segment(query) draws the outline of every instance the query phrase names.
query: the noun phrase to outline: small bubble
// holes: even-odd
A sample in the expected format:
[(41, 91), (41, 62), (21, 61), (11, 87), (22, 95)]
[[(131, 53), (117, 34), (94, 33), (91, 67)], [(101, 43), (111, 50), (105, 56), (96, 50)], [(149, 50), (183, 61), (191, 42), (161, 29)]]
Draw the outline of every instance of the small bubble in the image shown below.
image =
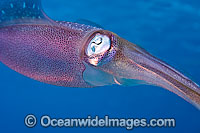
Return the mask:
[(12, 9), (14, 7), (12, 3), (10, 5)]
[(35, 8), (35, 4), (33, 4), (33, 10)]
[(24, 9), (26, 7), (26, 3), (24, 1), (23, 6)]
[(5, 11), (4, 10), (0, 11), (3, 13), (1, 14), (5, 14)]

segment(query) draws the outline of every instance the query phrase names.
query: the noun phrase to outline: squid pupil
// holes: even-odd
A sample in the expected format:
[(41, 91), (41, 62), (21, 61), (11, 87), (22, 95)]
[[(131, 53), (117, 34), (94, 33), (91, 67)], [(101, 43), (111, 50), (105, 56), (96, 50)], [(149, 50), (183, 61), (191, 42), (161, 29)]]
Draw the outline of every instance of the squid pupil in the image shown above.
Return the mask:
[(94, 42), (96, 41), (92, 42), (92, 43), (96, 43), (94, 44), (99, 45), (101, 44), (103, 39), (102, 38), (101, 36), (100, 41), (99, 43)]
[[(100, 45), (101, 44), (103, 39), (101, 38), (100, 37), (100, 42), (98, 43), (94, 41), (91, 43), (97, 44), (95, 45)], [(97, 46), (92, 46), (91, 50), (94, 52), (95, 52)]]

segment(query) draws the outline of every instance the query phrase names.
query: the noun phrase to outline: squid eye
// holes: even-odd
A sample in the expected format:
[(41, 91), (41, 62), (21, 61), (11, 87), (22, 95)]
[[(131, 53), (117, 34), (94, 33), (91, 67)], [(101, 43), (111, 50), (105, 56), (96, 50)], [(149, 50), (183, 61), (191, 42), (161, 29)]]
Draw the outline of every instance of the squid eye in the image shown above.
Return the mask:
[(86, 43), (85, 48), (84, 58), (85, 62), (90, 64), (94, 66), (98, 66), (103, 65), (111, 61), (115, 55), (117, 48), (116, 41), (117, 43), (116, 38), (111, 32), (105, 31), (100, 31), (96, 32), (91, 35)]
[(110, 49), (111, 43), (110, 38), (108, 36), (104, 35), (98, 33), (98, 35), (97, 33), (91, 41), (90, 41), (86, 50), (86, 52), (87, 56), (91, 56), (103, 53)]

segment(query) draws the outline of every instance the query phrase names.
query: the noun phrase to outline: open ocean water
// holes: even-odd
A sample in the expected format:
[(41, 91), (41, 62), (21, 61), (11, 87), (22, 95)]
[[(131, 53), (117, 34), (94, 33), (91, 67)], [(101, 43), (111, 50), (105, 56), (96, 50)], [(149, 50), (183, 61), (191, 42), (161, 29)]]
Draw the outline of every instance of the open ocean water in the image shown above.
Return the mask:
[[(186, 101), (174, 94), (164, 89), (159, 87), (143, 85), (130, 87), (111, 86), (92, 88), (71, 88), (54, 86), (39, 82), (26, 77), (12, 70), (0, 63), (0, 133), (12, 133), (14, 132), (27, 133), (116, 133), (134, 132), (135, 133), (169, 133), (200, 133), (200, 111)], [(48, 16), (55, 20), (74, 21), (78, 19), (84, 19), (92, 21), (130, 41), (139, 45), (144, 48), (155, 56), (173, 66), (200, 85), (200, 0), (106, 0), (43, 0), (42, 2), (44, 9)], [(38, 124), (33, 128), (27, 128), (24, 123), (24, 117), (29, 114), (34, 114), (38, 119), (43, 115), (48, 115), (55, 118), (85, 118), (89, 115), (103, 117), (107, 115), (112, 118), (176, 118), (176, 128), (157, 127), (153, 128), (138, 128), (128, 131), (124, 128), (43, 128)]]

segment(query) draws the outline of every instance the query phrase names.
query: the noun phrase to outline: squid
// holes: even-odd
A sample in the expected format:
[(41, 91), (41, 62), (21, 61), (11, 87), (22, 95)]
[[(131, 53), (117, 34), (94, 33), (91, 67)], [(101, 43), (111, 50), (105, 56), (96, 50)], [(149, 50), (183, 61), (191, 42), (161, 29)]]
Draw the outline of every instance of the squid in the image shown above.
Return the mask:
[(161, 60), (153, 56), (145, 50), (137, 45), (130, 42), (124, 39), (112, 32), (99, 27), (71, 22), (55, 21), (49, 18), (43, 11), (40, 0), (0, 0), (0, 62), (17, 72), (35, 80), (49, 84), (67, 87), (79, 87), (84, 88), (111, 85), (133, 86), (135, 84), (143, 84), (159, 86), (173, 92), (198, 108), (200, 108), (200, 86)]

